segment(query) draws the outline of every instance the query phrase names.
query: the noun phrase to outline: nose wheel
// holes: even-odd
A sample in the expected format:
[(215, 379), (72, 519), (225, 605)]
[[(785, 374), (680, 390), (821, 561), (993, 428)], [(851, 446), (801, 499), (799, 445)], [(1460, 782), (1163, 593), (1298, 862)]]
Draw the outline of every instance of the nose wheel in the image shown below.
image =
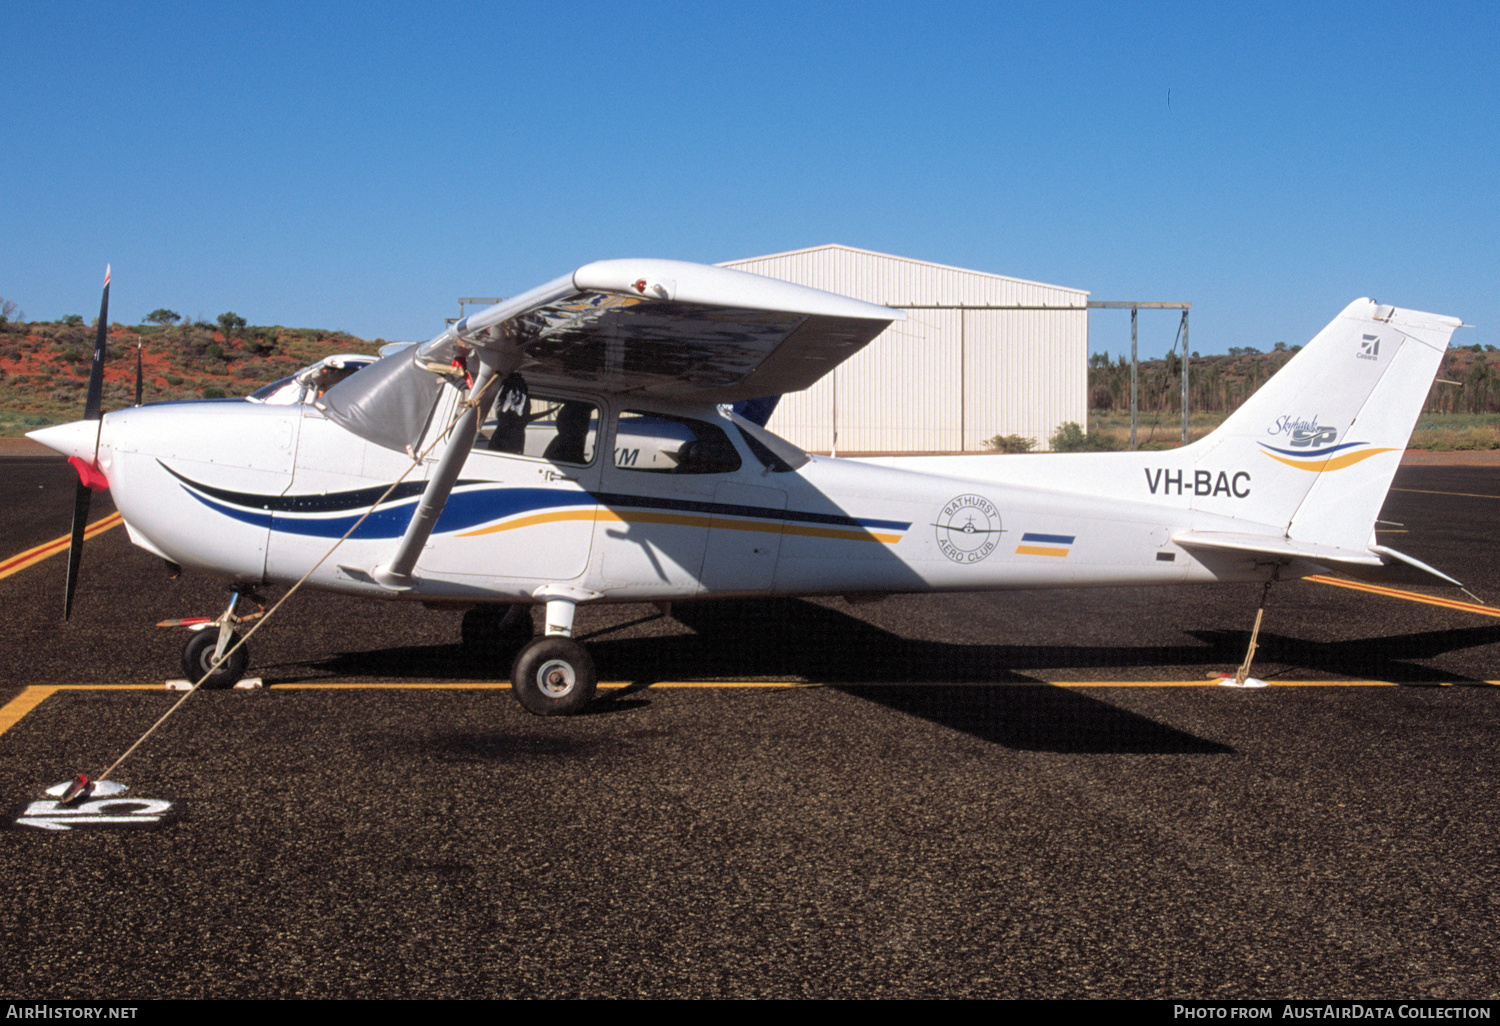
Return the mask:
[[(249, 654), (248, 648), (242, 645), (236, 649), (211, 673), (220, 639), (220, 631), (209, 629), (193, 632), (183, 650), (182, 665), (185, 676), (190, 682), (195, 682), (209, 674), (202, 685), (203, 689), (224, 689), (231, 688), (242, 679), (248, 666)], [(229, 636), (225, 652), (240, 642), (240, 634), (232, 632)]]
[[(236, 585), (232, 590), (230, 601), (224, 613), (216, 619), (201, 616), (160, 621), (158, 627), (192, 627), (192, 633), (183, 649), (181, 665), (185, 676), (190, 684), (203, 680), (201, 687), (207, 689), (230, 689), (243, 678), (249, 662), (249, 652), (234, 627), (254, 621), (265, 615), (265, 606), (250, 585)], [(249, 598), (257, 607), (255, 611), (240, 617), (235, 611), (242, 597)]]
[(593, 661), (584, 647), (570, 638), (558, 636), (546, 636), (534, 639), (520, 651), (512, 668), (513, 694), (524, 708), (536, 715), (571, 715), (580, 712), (592, 697), (597, 686), (597, 676)]

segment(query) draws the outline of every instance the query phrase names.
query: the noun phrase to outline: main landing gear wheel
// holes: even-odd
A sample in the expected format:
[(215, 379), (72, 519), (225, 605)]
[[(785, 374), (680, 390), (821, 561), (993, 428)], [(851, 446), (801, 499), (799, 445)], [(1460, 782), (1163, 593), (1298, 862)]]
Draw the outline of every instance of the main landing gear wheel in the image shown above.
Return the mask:
[(464, 612), (461, 624), (461, 638), (465, 648), (477, 653), (487, 653), (508, 645), (516, 646), (531, 638), (534, 632), (529, 605), (483, 605)]
[[(208, 672), (214, 661), (214, 655), (218, 640), (219, 631), (213, 627), (193, 632), (183, 650), (182, 667), (185, 675), (190, 683), (195, 683)], [(249, 658), (248, 648), (242, 645), (229, 656), (204, 682), (203, 689), (228, 689), (241, 680), (248, 666)], [(232, 632), (229, 643), (230, 648), (239, 643), (241, 635)]]
[(584, 647), (570, 639), (558, 636), (537, 638), (524, 647), (518, 655), (512, 669), (513, 694), (524, 708), (536, 715), (571, 715), (580, 712), (593, 696), (598, 681), (594, 663)]

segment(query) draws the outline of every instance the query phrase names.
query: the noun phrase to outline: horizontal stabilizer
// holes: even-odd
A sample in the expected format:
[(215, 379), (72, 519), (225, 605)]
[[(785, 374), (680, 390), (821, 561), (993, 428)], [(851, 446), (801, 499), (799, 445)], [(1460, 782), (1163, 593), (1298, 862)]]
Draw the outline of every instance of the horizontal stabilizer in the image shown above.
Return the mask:
[(1409, 569), (1418, 571), (1424, 575), (1429, 575), (1454, 586), (1463, 587), (1460, 582), (1411, 556), (1382, 545), (1373, 545), (1370, 549), (1385, 558), (1385, 565), (1392, 569)]
[(1360, 564), (1379, 567), (1383, 561), (1374, 552), (1351, 550), (1322, 544), (1298, 541), (1281, 536), (1272, 536), (1227, 532), (1182, 531), (1172, 535), (1172, 542), (1187, 548), (1204, 548), (1264, 555), (1283, 560), (1300, 559), (1323, 564)]
[(1348, 574), (1359, 579), (1387, 583), (1432, 583), (1431, 577), (1451, 585), (1463, 587), (1457, 580), (1408, 555), (1382, 545), (1373, 545), (1361, 551), (1273, 536), (1223, 532), (1184, 531), (1172, 535), (1172, 541), (1184, 547), (1236, 552), (1265, 556), (1277, 560), (1303, 560)]

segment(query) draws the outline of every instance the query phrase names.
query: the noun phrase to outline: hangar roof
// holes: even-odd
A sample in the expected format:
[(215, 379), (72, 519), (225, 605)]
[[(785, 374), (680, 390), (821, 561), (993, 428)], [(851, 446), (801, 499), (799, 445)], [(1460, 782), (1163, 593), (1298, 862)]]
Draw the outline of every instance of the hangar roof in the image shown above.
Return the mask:
[(1028, 304), (1084, 307), (1089, 291), (834, 244), (813, 247), (728, 261), (721, 265), (790, 280), (872, 302), (891, 304), (948, 303), (985, 304)]

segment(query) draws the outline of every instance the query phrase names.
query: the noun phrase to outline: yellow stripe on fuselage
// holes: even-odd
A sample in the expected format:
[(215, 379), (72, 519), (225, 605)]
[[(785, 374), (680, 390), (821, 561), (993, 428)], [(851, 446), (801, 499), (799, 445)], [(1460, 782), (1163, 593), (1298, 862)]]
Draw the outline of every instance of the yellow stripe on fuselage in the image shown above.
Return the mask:
[(1017, 554), (1061, 557), (1065, 557), (1069, 554), (1070, 548), (1061, 548), (1031, 545), (1019, 545), (1016, 550)]
[(596, 511), (590, 508), (524, 516), (498, 524), (470, 531), (459, 533), (456, 537), (465, 538), (485, 535), (547, 523), (567, 521), (592, 521), (596, 519)]
[(566, 521), (593, 520), (629, 524), (656, 524), (736, 530), (764, 533), (895, 544), (901, 540), (902, 534), (871, 531), (860, 528), (819, 527), (758, 520), (715, 518), (711, 516), (679, 513), (635, 511), (621, 513), (611, 510), (580, 509), (519, 517), (502, 523), (462, 533), (456, 537), (471, 537), (491, 534), (540, 524)]
[(1377, 454), (1399, 450), (1391, 448), (1373, 448), (1317, 460), (1299, 460), (1291, 459), (1262, 450), (1269, 457), (1288, 466), (1307, 471), (1319, 473), (1344, 469)]

